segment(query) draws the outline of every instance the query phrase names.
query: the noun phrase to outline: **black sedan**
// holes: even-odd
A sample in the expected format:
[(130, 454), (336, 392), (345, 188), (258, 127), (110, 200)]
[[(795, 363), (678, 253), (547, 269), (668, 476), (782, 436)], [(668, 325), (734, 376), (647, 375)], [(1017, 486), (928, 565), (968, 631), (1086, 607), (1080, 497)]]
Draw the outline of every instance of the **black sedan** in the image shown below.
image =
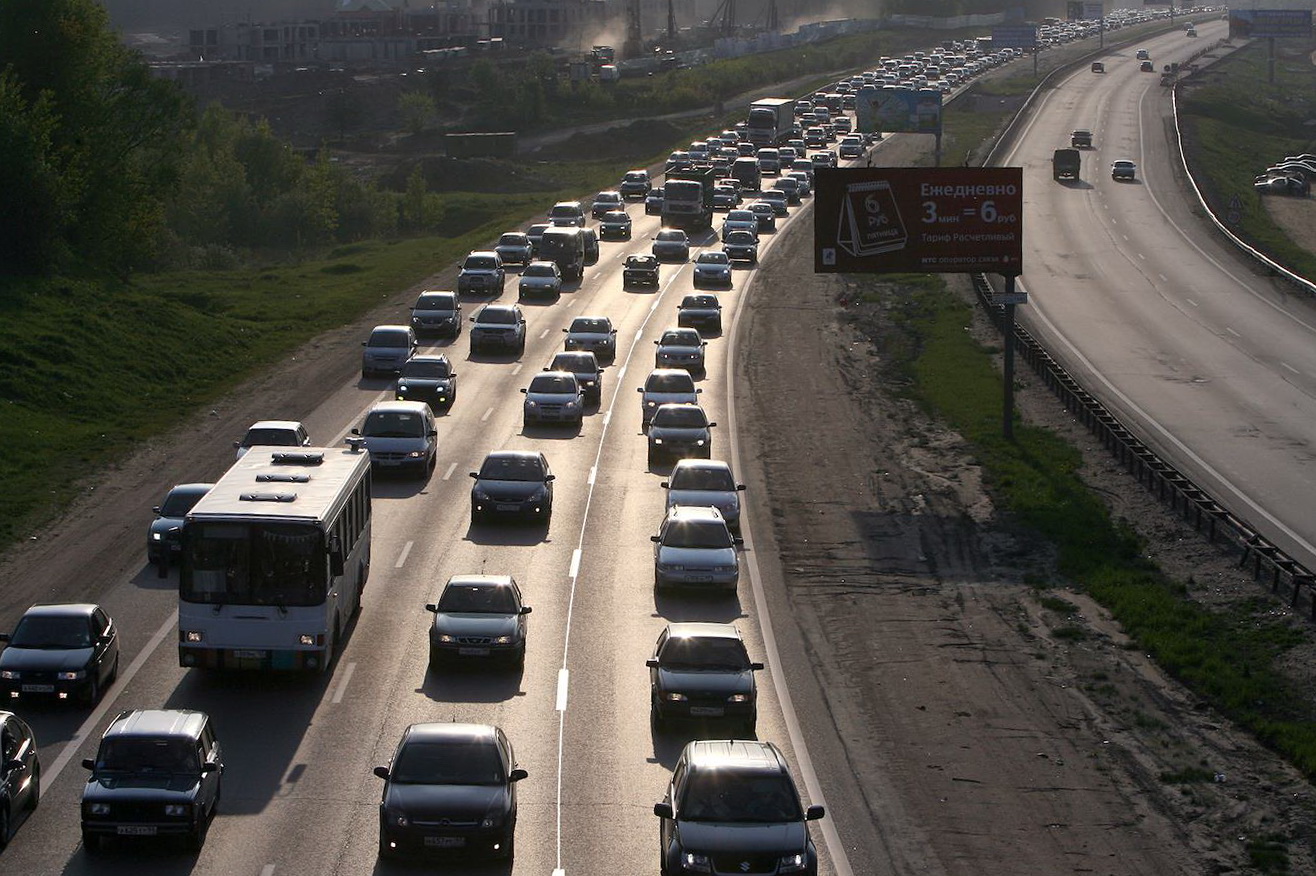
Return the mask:
[(518, 768), (511, 745), (500, 728), (489, 725), (446, 723), (418, 723), (407, 727), (389, 766), (376, 767), (373, 774), (385, 780), (379, 811), (378, 855), (382, 858), (429, 855), (464, 854), (510, 859), (514, 854), (514, 838), (517, 815), (516, 783), (527, 777), (526, 770)]
[(421, 401), (428, 403), (432, 409), (450, 409), (457, 396), (457, 375), (446, 355), (418, 355), (410, 358), (403, 366), (398, 379), (395, 396), (399, 400)]
[(117, 676), (120, 652), (116, 629), (108, 614), (97, 604), (36, 604), (25, 612), (12, 633), (0, 637), (8, 645), (0, 655), (0, 690), (9, 700), (32, 697), (49, 697), (61, 700), (76, 698), (86, 705), (94, 705), (100, 698), (103, 688), (112, 683)]
[(551, 520), (554, 477), (543, 453), (529, 451), (498, 451), (487, 455), (479, 471), (468, 473), (475, 481), (471, 491), (471, 524), (496, 517), (532, 518), (547, 523)]
[(30, 726), (12, 712), (0, 711), (0, 851), (5, 848), (12, 832), (14, 821), (23, 810), (36, 810), (40, 797), (40, 766), (36, 741)]
[(756, 686), (754, 672), (763, 669), (763, 664), (750, 661), (742, 638), (735, 625), (718, 623), (673, 623), (667, 625), (658, 638), (653, 657), (646, 662), (650, 671), (651, 693), (651, 718), (655, 729), (662, 729), (668, 721), (675, 719), (709, 719), (734, 722), (749, 737), (753, 736), (756, 723)]
[(691, 327), (699, 330), (702, 337), (720, 334), (722, 329), (722, 310), (720, 302), (716, 295), (708, 293), (695, 293), (685, 295), (678, 306), (677, 325), (681, 327)]
[(425, 609), (435, 615), (430, 631), (429, 666), (434, 672), (446, 658), (487, 660), (500, 659), (510, 660), (518, 666), (524, 665), (527, 629), (526, 617), (532, 608), (524, 604), (517, 582), (510, 576), (480, 575), (463, 575), (450, 578), (436, 603), (426, 604)]
[(162, 575), (167, 565), (181, 553), (182, 542), (181, 535), (186, 515), (200, 499), (206, 495), (213, 485), (208, 483), (179, 484), (170, 489), (163, 501), (152, 509), (155, 516), (148, 528), (147, 545), (147, 558), (149, 563), (160, 566)]

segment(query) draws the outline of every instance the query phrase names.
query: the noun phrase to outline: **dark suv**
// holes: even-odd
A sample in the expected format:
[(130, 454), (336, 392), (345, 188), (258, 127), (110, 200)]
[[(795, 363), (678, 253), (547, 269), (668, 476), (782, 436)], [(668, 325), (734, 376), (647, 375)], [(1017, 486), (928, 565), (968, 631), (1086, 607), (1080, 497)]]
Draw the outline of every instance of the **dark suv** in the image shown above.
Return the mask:
[(82, 793), (81, 826), (84, 850), (95, 854), (106, 837), (183, 836), (191, 850), (200, 851), (221, 795), (222, 757), (212, 722), (205, 713), (183, 710), (133, 710), (120, 713), (104, 732), (96, 757), (81, 762), (91, 773)]
[(691, 741), (684, 749), (675, 768), (664, 801), (654, 805), (654, 814), (660, 818), (660, 870), (669, 876), (698, 873), (817, 874), (817, 854), (806, 823), (824, 817), (823, 806), (803, 807), (781, 752), (771, 743), (749, 740)]

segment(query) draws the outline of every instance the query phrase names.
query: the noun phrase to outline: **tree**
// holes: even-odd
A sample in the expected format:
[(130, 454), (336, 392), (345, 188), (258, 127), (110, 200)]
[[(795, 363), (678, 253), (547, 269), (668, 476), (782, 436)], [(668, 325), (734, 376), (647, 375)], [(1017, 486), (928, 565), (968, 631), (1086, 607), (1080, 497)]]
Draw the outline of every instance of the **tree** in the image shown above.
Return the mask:
[(431, 127), (437, 115), (437, 110), (434, 98), (423, 92), (408, 91), (400, 95), (398, 99), (398, 108), (404, 126), (412, 135), (419, 134)]

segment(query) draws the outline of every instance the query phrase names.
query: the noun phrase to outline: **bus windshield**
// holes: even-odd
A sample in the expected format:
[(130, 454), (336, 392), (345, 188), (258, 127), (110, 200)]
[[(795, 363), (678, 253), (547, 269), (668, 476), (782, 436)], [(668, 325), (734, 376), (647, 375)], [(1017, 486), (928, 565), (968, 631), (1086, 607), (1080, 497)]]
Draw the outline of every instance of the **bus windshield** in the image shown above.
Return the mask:
[(182, 567), (180, 598), (187, 602), (214, 604), (309, 606), (324, 603), (326, 595), (327, 557), (323, 534), (316, 526), (290, 523), (211, 523), (196, 521), (188, 525), (186, 540), (187, 558)]

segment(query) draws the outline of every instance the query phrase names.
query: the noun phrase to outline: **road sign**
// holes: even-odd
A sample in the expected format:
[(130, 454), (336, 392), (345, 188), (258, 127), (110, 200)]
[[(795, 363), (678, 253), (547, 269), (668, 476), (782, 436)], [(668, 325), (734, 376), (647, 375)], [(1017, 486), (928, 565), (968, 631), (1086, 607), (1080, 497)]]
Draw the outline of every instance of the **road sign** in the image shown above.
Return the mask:
[(1037, 43), (1037, 27), (1033, 25), (1016, 25), (1012, 26), (999, 26), (993, 27), (991, 32), (993, 49), (1012, 48), (1033, 49)]
[(931, 89), (918, 89), (888, 86), (874, 89), (866, 88), (857, 92), (855, 109), (857, 129), (861, 132), (884, 132), (941, 133), (942, 92)]
[(1294, 38), (1311, 39), (1313, 34), (1313, 9), (1231, 9), (1229, 11), (1229, 35), (1230, 39), (1255, 38)]
[(819, 168), (815, 182), (815, 272), (899, 273), (912, 272), (952, 273), (987, 272), (1016, 277), (1022, 270), (1022, 168)]

